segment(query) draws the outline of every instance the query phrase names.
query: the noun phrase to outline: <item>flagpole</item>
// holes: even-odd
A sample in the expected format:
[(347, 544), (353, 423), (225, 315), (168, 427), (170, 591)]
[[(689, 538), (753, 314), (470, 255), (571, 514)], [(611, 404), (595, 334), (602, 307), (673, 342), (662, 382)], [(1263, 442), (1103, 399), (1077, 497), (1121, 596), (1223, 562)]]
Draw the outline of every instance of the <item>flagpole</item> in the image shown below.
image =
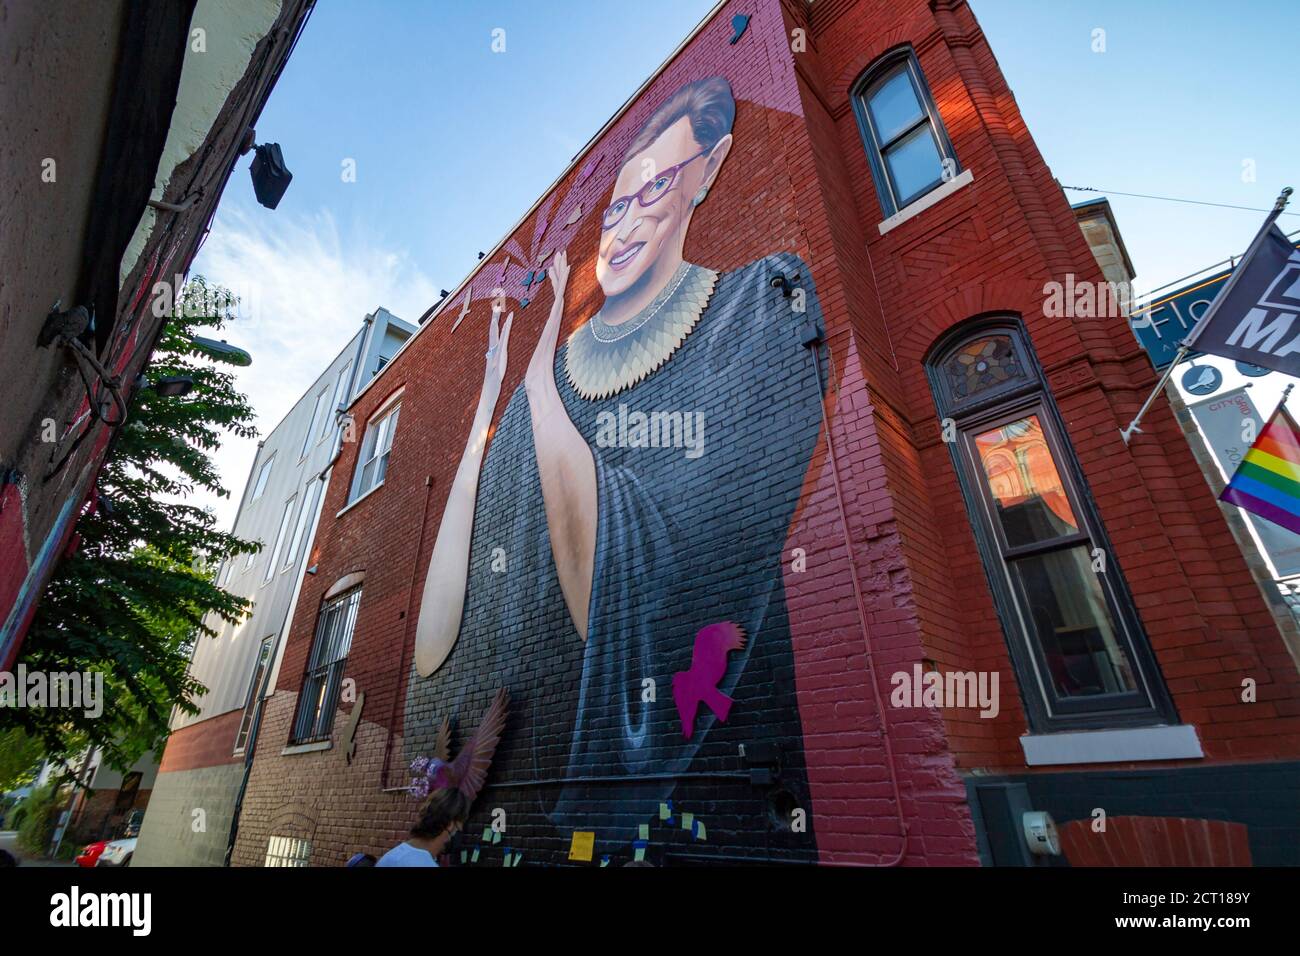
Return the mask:
[(1266, 219), (1222, 289), (1191, 331), (1180, 343), (1176, 354), (1130, 424), (1120, 432), (1123, 440), (1127, 446), (1133, 434), (1141, 431), (1139, 424), (1159, 393), (1165, 388), (1176, 366), (1192, 348), (1199, 335), (1216, 310), (1217, 305), (1226, 299), (1239, 277), (1245, 273), (1245, 266), (1264, 240), (1269, 230), (1285, 208), (1294, 190), (1289, 186), (1282, 189)]

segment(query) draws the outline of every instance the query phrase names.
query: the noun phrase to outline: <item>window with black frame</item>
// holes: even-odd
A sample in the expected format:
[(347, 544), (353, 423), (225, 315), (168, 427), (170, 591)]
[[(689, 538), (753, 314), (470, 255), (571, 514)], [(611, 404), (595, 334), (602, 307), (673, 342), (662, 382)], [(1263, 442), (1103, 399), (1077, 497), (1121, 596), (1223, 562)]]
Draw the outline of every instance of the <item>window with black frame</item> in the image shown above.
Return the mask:
[(954, 151), (913, 52), (906, 49), (890, 54), (867, 71), (854, 87), (852, 100), (885, 216), (891, 216), (960, 172)]
[(1017, 322), (1006, 321), (942, 342), (926, 366), (984, 563), (1035, 730), (1162, 723), (1172, 716), (1172, 708), (1121, 575), (1094, 510), (1039, 369)]
[(322, 607), (298, 703), (291, 742), (297, 744), (326, 740), (330, 738), (359, 605), (361, 589), (356, 588), (327, 601)]

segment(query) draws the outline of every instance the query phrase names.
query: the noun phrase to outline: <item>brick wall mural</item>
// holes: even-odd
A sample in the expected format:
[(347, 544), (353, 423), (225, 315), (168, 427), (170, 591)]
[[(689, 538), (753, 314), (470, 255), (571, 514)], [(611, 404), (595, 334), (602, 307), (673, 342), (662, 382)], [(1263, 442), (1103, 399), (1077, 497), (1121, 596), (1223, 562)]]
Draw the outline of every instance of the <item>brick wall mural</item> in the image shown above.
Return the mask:
[[(728, 818), (712, 795), (720, 784), (750, 790), (739, 756), (745, 743), (780, 750), (788, 799), (810, 813), (781, 570), (786, 537), (820, 428), (820, 391), (814, 353), (800, 345), (800, 328), (822, 322), (809, 270), (795, 254), (773, 251), (735, 269), (722, 270), (683, 257), (692, 217), (701, 204), (733, 201), (724, 190), (711, 191), (731, 151), (736, 104), (727, 80), (710, 76), (681, 86), (652, 114), (616, 164), (612, 192), (594, 213), (599, 238), (589, 247), (586, 233), (548, 260), (537, 306), (551, 310), (521, 383), (509, 397), (498, 394), (514, 316), (493, 317), (486, 331), (487, 367), (478, 408), (438, 531), (421, 603), (405, 728), (409, 751), (417, 754), (443, 714), (472, 711), (497, 681), (516, 689), (515, 717), (495, 773), (519, 780), (553, 779), (499, 799), (513, 828), (594, 831), (597, 853), (624, 847), (669, 799), (719, 823)], [(770, 843), (762, 792), (741, 799), (751, 807), (700, 847)], [(570, 268), (593, 274), (604, 301), (586, 321), (565, 323)], [(783, 819), (782, 846), (807, 858), (815, 849), (811, 827), (793, 835)], [(509, 399), (499, 423), (483, 449), (496, 401)], [(772, 281), (795, 283), (789, 298)]]
[[(247, 788), (234, 863), (263, 865), (281, 813), (309, 797), (314, 821), (308, 862), (337, 866), (358, 850), (382, 855), (415, 821), (411, 762), (433, 755), (442, 720), (451, 719), (457, 749), (501, 686), (510, 690), (510, 713), (485, 786), (450, 854), (452, 862), (599, 865), (751, 862), (970, 866), (1020, 844), (1018, 822), (966, 786), (991, 775), (1064, 823), (1110, 801), (1117, 816), (1190, 817), (1178, 796), (1195, 770), (1227, 765), (1290, 767), (1298, 754), (1295, 665), (1168, 408), (1154, 408), (1141, 441), (1127, 448), (1118, 433), (1154, 384), (1150, 366), (1121, 317), (1049, 318), (1042, 309), (1045, 282), (1103, 280), (1071, 209), (1029, 134), (970, 9), (958, 0), (765, 0), (722, 6), (593, 141), (349, 408), (359, 440), (345, 444), (333, 474)], [(1161, 760), (1158, 779), (1143, 760), (1029, 766), (1023, 739), (1051, 737), (1033, 676), (1012, 653), (1029, 642), (989, 583), (997, 575), (968, 493), (981, 472), (960, 478), (929, 376), (946, 343), (991, 323), (1014, 330), (1054, 437), (1050, 453), (1107, 554), (1122, 630), (1154, 691), (1141, 731), (1167, 725), (1197, 746)], [(861, 82), (882, 64), (924, 79), (960, 174), (902, 213), (890, 207), (858, 120)], [(997, 675), (998, 707), (889, 703), (896, 674)], [(1253, 860), (1267, 859), (1266, 829), (1234, 806), (1214, 819), (1248, 824)], [(337, 644), (322, 639), (355, 591), (353, 632)], [(1073, 627), (1086, 604), (1063, 602), (1044, 628)], [(1247, 676), (1259, 684), (1257, 709), (1245, 712), (1237, 692)], [(1126, 775), (1155, 789), (1118, 800)], [(386, 427), (392, 452), (367, 454)]]

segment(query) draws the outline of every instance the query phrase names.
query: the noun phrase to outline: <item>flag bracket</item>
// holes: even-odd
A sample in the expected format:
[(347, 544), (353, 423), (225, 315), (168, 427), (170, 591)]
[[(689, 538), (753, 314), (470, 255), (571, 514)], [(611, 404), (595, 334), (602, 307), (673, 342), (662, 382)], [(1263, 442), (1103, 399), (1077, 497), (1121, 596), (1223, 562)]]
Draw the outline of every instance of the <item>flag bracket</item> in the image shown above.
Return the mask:
[(1179, 343), (1178, 351), (1128, 426), (1120, 430), (1123, 441), (1127, 447), (1133, 435), (1141, 432), (1140, 423), (1159, 393), (1165, 388), (1175, 368), (1184, 358), (1194, 345), (1198, 336), (1221, 302), (1225, 300), (1229, 292), (1246, 269), (1246, 265), (1263, 240), (1273, 223), (1285, 208), (1293, 192), (1289, 185), (1281, 190), (1271, 211), (1238, 265), (1229, 277), (1227, 282), (1187, 336)]

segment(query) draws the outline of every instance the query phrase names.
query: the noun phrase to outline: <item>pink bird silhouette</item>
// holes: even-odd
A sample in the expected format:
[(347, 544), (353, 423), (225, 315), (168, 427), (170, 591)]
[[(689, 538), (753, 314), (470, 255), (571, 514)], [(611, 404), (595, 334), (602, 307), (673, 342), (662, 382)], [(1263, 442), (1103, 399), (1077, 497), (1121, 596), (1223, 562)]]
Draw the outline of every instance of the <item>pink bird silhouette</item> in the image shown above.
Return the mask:
[(726, 672), (727, 652), (745, 647), (746, 635), (741, 627), (729, 621), (704, 626), (696, 633), (691, 665), (688, 670), (675, 673), (672, 681), (673, 695), (682, 723), (683, 736), (687, 739), (692, 739), (696, 717), (700, 703), (707, 705), (721, 722), (727, 720), (733, 700), (716, 688)]

